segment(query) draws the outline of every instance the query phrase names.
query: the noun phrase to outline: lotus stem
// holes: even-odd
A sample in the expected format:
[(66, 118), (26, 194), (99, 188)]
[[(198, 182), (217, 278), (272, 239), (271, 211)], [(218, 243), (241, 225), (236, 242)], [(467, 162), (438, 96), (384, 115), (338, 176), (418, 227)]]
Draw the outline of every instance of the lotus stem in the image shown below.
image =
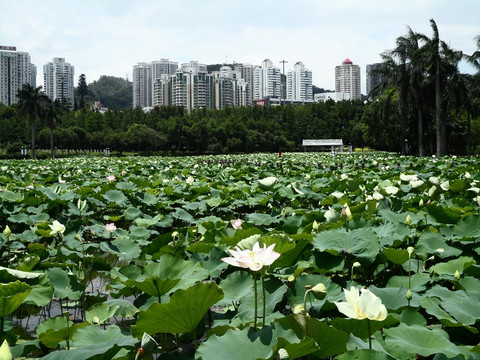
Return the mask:
[(254, 310), (254, 327), (256, 330), (257, 326), (257, 277), (256, 272), (253, 272), (254, 280), (254, 297), (255, 301)]
[[(409, 272), (408, 277), (408, 288), (410, 292), (411, 290), (411, 256), (409, 256), (409, 263), (408, 270)], [(410, 305), (410, 298), (407, 298), (408, 304), (409, 307)], [(408, 296), (408, 293), (407, 294)]]
[(63, 314), (66, 320), (67, 330), (66, 340), (67, 350), (70, 350), (70, 346), (69, 339), (70, 335), (69, 320), (69, 312), (67, 311), (63, 313)]
[(197, 344), (196, 330), (196, 328), (193, 332), (194, 342), (194, 347), (196, 351), (198, 347)]
[(265, 325), (265, 321), (266, 305), (266, 294), (264, 282), (264, 276), (263, 274), (261, 279), (262, 281), (263, 300), (263, 314), (262, 327), (266, 326)]
[(371, 334), (370, 319), (367, 318), (368, 330), (369, 347), (370, 351), (372, 349)]

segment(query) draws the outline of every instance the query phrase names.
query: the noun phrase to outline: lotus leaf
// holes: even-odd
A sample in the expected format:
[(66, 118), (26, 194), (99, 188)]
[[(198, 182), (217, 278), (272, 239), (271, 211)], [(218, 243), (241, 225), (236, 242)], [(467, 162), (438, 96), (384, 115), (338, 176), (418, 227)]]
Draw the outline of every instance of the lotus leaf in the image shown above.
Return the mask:
[(348, 232), (344, 229), (337, 229), (329, 231), (325, 231), (317, 234), (313, 240), (313, 247), (320, 251), (326, 251), (334, 255), (340, 255), (344, 253), (350, 254), (366, 261), (372, 262), (380, 250), (380, 243), (377, 235), (371, 228), (359, 228)]
[(148, 310), (139, 312), (137, 324), (132, 329), (132, 334), (140, 339), (144, 332), (149, 334), (164, 333), (188, 333), (194, 331), (200, 321), (211, 307), (223, 298), (223, 292), (221, 288), (211, 281), (207, 283), (198, 283), (185, 290), (180, 289), (175, 292), (168, 303), (162, 304), (152, 304)]
[(385, 341), (388, 346), (393, 347), (399, 347), (410, 353), (413, 358), (417, 354), (425, 357), (439, 353), (443, 353), (449, 357), (453, 357), (462, 354), (468, 350), (462, 350), (451, 342), (447, 333), (441, 329), (435, 328), (431, 330), (419, 325), (413, 325), (409, 326), (402, 323), (397, 327), (391, 328), (384, 330), (386, 336)]
[(11, 314), (13, 312), (21, 305), (30, 293), (32, 291), (32, 287), (23, 282), (16, 281), (5, 284), (0, 283), (0, 317), (4, 317)]

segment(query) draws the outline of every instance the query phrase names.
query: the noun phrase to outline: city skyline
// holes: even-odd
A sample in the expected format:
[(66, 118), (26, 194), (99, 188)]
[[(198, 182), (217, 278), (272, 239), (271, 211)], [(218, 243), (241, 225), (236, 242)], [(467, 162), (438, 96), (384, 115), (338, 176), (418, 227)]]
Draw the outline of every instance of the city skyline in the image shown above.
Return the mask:
[[(261, 2), (245, 1), (240, 7), (213, 0), (201, 2), (190, 0), (149, 2), (142, 0), (134, 3), (109, 0), (98, 2), (88, 1), (78, 2), (53, 0), (46, 5), (38, 0), (11, 1), (0, 0), (0, 31), (4, 45), (17, 47), (18, 51), (29, 52), (32, 62), (39, 68), (56, 57), (66, 58), (76, 69), (76, 83), (80, 74), (85, 73), (88, 84), (103, 75), (132, 78), (132, 67), (139, 62), (150, 62), (165, 58), (181, 63), (193, 60), (206, 64), (247, 63), (258, 65), (266, 58), (271, 59), (275, 66), (282, 68), (282, 61), (286, 59), (285, 72), (290, 71), (299, 60), (307, 65), (313, 76), (313, 85), (333, 90), (335, 86), (334, 68), (346, 58), (361, 67), (362, 93), (365, 94), (366, 65), (381, 61), (380, 54), (384, 51), (393, 48), (397, 37), (406, 34), (407, 26), (428, 36), (432, 35), (429, 19), (433, 18), (437, 23), (441, 39), (455, 49), (471, 54), (475, 49), (474, 37), (480, 34), (477, 15), (480, 9), (480, 1), (464, 0), (454, 5), (448, 0), (409, 0), (402, 2), (340, 0), (336, 2), (301, 0), (294, 2), (268, 0)], [(37, 74), (37, 85), (44, 85), (40, 70)], [(471, 68), (462, 63), (461, 71), (472, 72)]]

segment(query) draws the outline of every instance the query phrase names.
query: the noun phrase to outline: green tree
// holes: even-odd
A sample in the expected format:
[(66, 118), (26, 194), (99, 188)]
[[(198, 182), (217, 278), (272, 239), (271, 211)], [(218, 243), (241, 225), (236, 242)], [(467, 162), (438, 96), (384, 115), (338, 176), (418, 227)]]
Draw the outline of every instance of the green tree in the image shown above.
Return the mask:
[(430, 18), (430, 22), (433, 33), (432, 39), (427, 37), (427, 36), (419, 34), (425, 43), (420, 50), (426, 59), (425, 63), (430, 73), (434, 74), (435, 84), (435, 108), (436, 130), (436, 156), (439, 157), (446, 153), (446, 134), (445, 125), (442, 119), (441, 88), (440, 78), (441, 74), (440, 72), (441, 64), (441, 41), (439, 35), (439, 31), (435, 21)]
[(48, 126), (50, 133), (50, 150), (52, 160), (55, 156), (54, 145), (54, 130), (58, 124), (61, 120), (56, 110), (53, 102), (49, 99), (46, 100), (43, 106), (42, 113), (42, 123)]
[(83, 108), (85, 105), (84, 97), (88, 94), (88, 89), (86, 81), (86, 77), (85, 74), (81, 74), (79, 77), (78, 85), (77, 89), (78, 93), (80, 96), (80, 108)]
[(18, 102), (18, 113), (23, 116), (26, 115), (29, 117), (31, 128), (31, 140), (32, 158), (36, 160), (35, 149), (35, 124), (37, 117), (42, 115), (43, 105), (49, 98), (41, 91), (42, 87), (40, 86), (36, 88), (29, 84), (24, 84), (17, 94)]

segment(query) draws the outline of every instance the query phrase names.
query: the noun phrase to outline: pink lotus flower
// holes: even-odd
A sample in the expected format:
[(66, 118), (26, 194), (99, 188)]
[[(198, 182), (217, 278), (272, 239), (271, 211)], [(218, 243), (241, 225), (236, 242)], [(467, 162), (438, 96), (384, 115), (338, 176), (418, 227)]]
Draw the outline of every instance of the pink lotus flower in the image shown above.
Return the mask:
[(232, 227), (237, 230), (241, 230), (242, 228), (242, 220), (240, 219), (238, 219), (232, 223)]
[(237, 250), (229, 250), (229, 252), (232, 256), (230, 257), (222, 258), (223, 261), (231, 265), (243, 268), (248, 268), (253, 271), (257, 271), (261, 269), (265, 266), (271, 265), (281, 254), (274, 251), (275, 244), (270, 245), (267, 249), (265, 243), (262, 249), (257, 241), (253, 246), (252, 250), (241, 250), (238, 246), (234, 248)]
[(124, 176), (126, 175), (126, 171), (124, 170), (122, 170), (121, 175)]
[(110, 182), (114, 182), (116, 179), (114, 175), (109, 175), (108, 177), (107, 175), (107, 180)]
[(106, 231), (108, 231), (112, 232), (116, 230), (117, 228), (114, 223), (109, 223), (104, 226), (104, 227)]

